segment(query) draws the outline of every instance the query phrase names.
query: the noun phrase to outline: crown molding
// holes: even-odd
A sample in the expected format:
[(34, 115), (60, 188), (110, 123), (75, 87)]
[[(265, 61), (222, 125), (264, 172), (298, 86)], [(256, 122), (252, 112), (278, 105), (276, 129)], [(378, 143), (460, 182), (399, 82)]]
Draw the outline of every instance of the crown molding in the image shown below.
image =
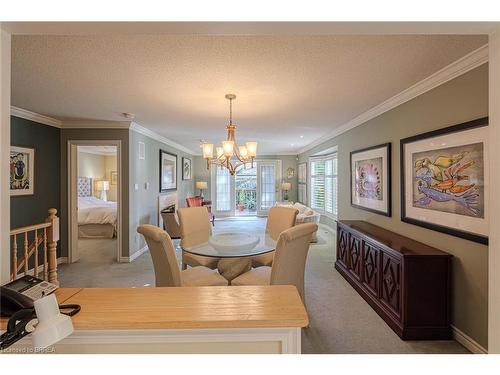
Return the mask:
[(169, 146), (173, 147), (190, 155), (194, 156), (195, 154), (193, 151), (182, 145), (165, 137), (160, 135), (157, 133), (142, 126), (135, 122), (130, 123), (130, 130), (131, 130), (163, 143)]
[(488, 44), (477, 49), (457, 60), (433, 74), (399, 93), (378, 105), (361, 114), (327, 134), (314, 141), (300, 150), (299, 154), (303, 153), (336, 137), (382, 114), (431, 90), (487, 62), (488, 62)]
[(78, 120), (74, 121), (62, 121), (62, 129), (128, 129), (131, 123), (127, 121), (116, 121), (94, 120)]
[(11, 116), (25, 119), (39, 123), (47, 125), (58, 128), (62, 128), (62, 122), (59, 120), (43, 115), (24, 109), (15, 106), (11, 106)]

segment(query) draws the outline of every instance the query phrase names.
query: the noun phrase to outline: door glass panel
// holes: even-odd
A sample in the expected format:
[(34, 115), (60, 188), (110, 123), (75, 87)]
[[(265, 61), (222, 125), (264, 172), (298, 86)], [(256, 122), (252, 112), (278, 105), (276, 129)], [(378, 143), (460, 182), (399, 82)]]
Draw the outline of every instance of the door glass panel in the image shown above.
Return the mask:
[(231, 176), (228, 170), (224, 168), (217, 167), (216, 174), (216, 211), (231, 211)]
[(274, 165), (261, 165), (260, 172), (260, 189), (261, 193), (260, 195), (261, 199), (260, 206), (261, 210), (267, 210), (274, 206), (276, 202), (276, 191), (275, 174), (276, 174)]

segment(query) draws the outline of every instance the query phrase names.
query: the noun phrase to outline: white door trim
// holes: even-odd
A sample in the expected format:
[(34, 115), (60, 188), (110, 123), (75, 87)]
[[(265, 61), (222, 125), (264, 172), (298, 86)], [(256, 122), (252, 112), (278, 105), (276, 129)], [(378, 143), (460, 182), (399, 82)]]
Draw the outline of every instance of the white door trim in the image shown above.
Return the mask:
[(122, 235), (123, 231), (122, 208), (122, 189), (123, 184), (122, 153), (122, 144), (121, 140), (68, 140), (67, 148), (68, 178), (67, 182), (68, 200), (68, 263), (74, 262), (73, 258), (74, 254), (74, 249), (77, 245), (78, 238), (77, 215), (76, 205), (77, 203), (76, 190), (77, 164), (76, 155), (75, 151), (77, 146), (110, 145), (117, 147), (117, 167), (118, 173), (117, 200), (117, 243), (116, 256), (117, 262), (121, 262), (122, 258), (121, 254), (123, 239)]

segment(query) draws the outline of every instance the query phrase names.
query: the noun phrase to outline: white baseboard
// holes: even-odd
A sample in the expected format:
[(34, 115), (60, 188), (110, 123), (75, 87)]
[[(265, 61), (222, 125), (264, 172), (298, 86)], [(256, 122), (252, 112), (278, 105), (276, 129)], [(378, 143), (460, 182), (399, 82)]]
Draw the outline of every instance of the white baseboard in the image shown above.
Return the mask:
[(467, 349), (473, 353), (476, 354), (488, 354), (487, 350), (474, 340), (462, 331), (456, 327), (452, 325), (451, 326), (452, 330), (453, 338)]
[(149, 250), (147, 245), (144, 246), (144, 247), (139, 250), (135, 252), (129, 257), (120, 257), (120, 263), (130, 263)]

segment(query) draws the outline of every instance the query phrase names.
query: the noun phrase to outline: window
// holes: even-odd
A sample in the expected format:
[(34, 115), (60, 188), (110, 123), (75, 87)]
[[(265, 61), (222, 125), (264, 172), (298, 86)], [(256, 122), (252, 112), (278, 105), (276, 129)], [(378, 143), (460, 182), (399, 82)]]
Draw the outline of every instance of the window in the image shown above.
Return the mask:
[(337, 199), (337, 153), (336, 153), (325, 156), (310, 158), (310, 207), (328, 215), (336, 217), (338, 208)]
[(231, 176), (228, 170), (225, 168), (216, 167), (216, 203), (216, 211), (227, 211), (231, 210)]

